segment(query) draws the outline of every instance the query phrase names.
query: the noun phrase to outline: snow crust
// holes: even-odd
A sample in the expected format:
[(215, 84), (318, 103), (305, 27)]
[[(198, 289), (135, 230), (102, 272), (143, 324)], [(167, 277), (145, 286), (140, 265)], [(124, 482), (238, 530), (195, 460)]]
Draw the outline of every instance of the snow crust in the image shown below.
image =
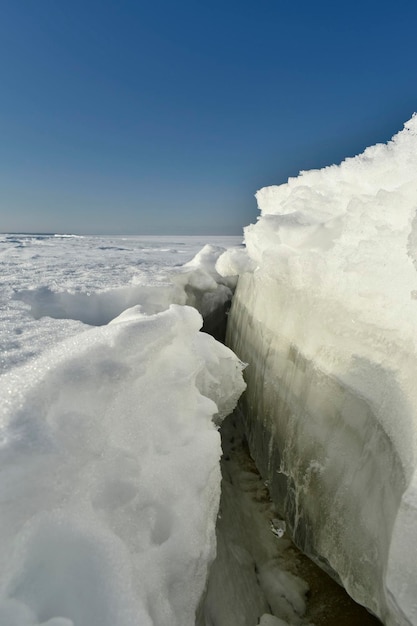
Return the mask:
[[(417, 389), (415, 382), (417, 367), (417, 118), (416, 114), (390, 142), (370, 147), (361, 155), (323, 169), (303, 172), (283, 185), (268, 187), (256, 193), (261, 214), (257, 223), (245, 229), (246, 253), (225, 252), (216, 265), (220, 272), (240, 275), (231, 315), (229, 343), (242, 359), (249, 361), (247, 410), (257, 415), (258, 423), (248, 424), (258, 459), (266, 473), (274, 472), (276, 494), (287, 494), (286, 513), (299, 543), (340, 577), (351, 595), (381, 617), (386, 624), (417, 624), (416, 588), (417, 502)], [(271, 457), (278, 453), (278, 467)]]
[(208, 567), (215, 553), (214, 531), (220, 493), (220, 440), (212, 418), (221, 419), (233, 409), (244, 386), (241, 374), (242, 365), (232, 352), (209, 336), (199, 332), (203, 320), (194, 308), (171, 305), (167, 311), (146, 317), (137, 306), (125, 312), (108, 325), (79, 333), (19, 368), (13, 368), (0, 378), (1, 415), (0, 482), (1, 515), (0, 520), (0, 624), (10, 626), (148, 626), (194, 625), (195, 611), (204, 589)]

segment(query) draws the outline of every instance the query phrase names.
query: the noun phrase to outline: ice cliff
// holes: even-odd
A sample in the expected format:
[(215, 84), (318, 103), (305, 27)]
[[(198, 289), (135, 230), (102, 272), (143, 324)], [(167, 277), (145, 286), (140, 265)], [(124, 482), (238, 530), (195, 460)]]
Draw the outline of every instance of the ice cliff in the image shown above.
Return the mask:
[(283, 185), (264, 188), (256, 194), (261, 214), (256, 224), (245, 228), (246, 252), (231, 250), (220, 258), (216, 268), (224, 275), (240, 274), (228, 323), (228, 344), (247, 365), (246, 374), (247, 389), (243, 406), (251, 451), (291, 529), (297, 544), (344, 585), (348, 592), (390, 626), (417, 625), (417, 273), (417, 118), (416, 114), (388, 144), (371, 146), (362, 154), (321, 170), (303, 172)]

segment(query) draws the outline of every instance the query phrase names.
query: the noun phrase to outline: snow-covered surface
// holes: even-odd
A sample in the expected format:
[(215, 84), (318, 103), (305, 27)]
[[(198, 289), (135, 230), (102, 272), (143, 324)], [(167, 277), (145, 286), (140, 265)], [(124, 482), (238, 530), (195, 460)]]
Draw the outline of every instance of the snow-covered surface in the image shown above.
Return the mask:
[[(241, 243), (243, 237), (110, 237), (2, 234), (0, 238), (0, 372), (22, 363), (55, 344), (58, 340), (85, 329), (83, 324), (96, 325), (105, 324), (129, 307), (140, 304), (144, 313), (155, 313), (166, 309), (170, 303), (185, 304), (200, 304), (205, 315), (210, 304), (214, 306), (231, 295), (229, 281), (224, 285), (216, 283), (220, 278), (214, 269), (215, 260), (224, 249)], [(190, 266), (182, 267), (190, 261)]]
[[(228, 286), (216, 284), (214, 266), (220, 247), (206, 247), (189, 267), (170, 269), (174, 263), (188, 262), (204, 244), (199, 240), (146, 241), (111, 239), (60, 237), (3, 236), (1, 242), (2, 276), (3, 374), (0, 378), (0, 504), (0, 625), (5, 626), (186, 626), (192, 626), (215, 548), (214, 530), (220, 492), (220, 439), (215, 423), (232, 411), (243, 388), (242, 365), (229, 349), (199, 331), (203, 318), (194, 308), (169, 303), (173, 293), (184, 303), (208, 290), (212, 296), (206, 310), (230, 294)], [(90, 322), (102, 325), (93, 328), (75, 320), (92, 302)], [(105, 325), (102, 314), (107, 305), (107, 314), (121, 314)]]
[(324, 169), (304, 172), (283, 185), (261, 189), (257, 194), (261, 215), (257, 223), (244, 229), (247, 252), (228, 252), (218, 260), (217, 269), (224, 274), (241, 274), (231, 313), (230, 346), (248, 363), (248, 408), (254, 415), (252, 442), (264, 471), (271, 473), (277, 494), (287, 493), (286, 512), (298, 542), (339, 576), (351, 594), (378, 614), (386, 624), (417, 624), (417, 387), (415, 383), (417, 364), (417, 115), (388, 144), (369, 147), (363, 154)]

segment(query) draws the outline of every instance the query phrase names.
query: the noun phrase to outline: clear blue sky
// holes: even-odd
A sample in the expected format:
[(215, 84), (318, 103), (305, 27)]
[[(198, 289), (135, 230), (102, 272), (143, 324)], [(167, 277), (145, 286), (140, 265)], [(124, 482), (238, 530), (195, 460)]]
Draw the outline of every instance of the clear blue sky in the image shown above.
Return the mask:
[(365, 0), (349, 2), (298, 0), (212, 0), (208, 2), (175, 0), (7, 0), (0, 3), (0, 230), (91, 233), (174, 234), (239, 234), (243, 226), (256, 220), (255, 191), (262, 186), (281, 183), (302, 169), (321, 167), (362, 151), (367, 145), (389, 139), (417, 109), (417, 1)]

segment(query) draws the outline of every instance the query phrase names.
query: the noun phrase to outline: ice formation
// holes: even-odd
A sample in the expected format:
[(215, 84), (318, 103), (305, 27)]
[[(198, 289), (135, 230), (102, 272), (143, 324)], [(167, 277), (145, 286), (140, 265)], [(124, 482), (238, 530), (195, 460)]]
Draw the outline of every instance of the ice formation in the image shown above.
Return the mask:
[(416, 114), (388, 144), (370, 147), (362, 154), (333, 166), (300, 174), (283, 185), (263, 189), (256, 194), (261, 213), (257, 223), (244, 229), (247, 254), (228, 252), (218, 260), (217, 269), (226, 274), (240, 274), (229, 320), (228, 343), (241, 359), (248, 362), (245, 410), (251, 449), (299, 545), (343, 584), (351, 595), (391, 626), (417, 625), (417, 388), (415, 383), (417, 361), (417, 118)]
[(1, 415), (0, 494), (2, 513), (0, 520), (0, 624), (10, 626), (153, 626), (194, 625), (196, 609), (204, 590), (208, 568), (215, 552), (214, 533), (220, 490), (220, 440), (213, 418), (219, 421), (233, 409), (244, 386), (241, 374), (242, 365), (230, 350), (199, 330), (203, 321), (195, 308), (173, 305), (159, 314), (144, 315), (138, 307), (131, 308), (107, 325), (79, 333), (19, 367), (12, 368), (0, 378)]

